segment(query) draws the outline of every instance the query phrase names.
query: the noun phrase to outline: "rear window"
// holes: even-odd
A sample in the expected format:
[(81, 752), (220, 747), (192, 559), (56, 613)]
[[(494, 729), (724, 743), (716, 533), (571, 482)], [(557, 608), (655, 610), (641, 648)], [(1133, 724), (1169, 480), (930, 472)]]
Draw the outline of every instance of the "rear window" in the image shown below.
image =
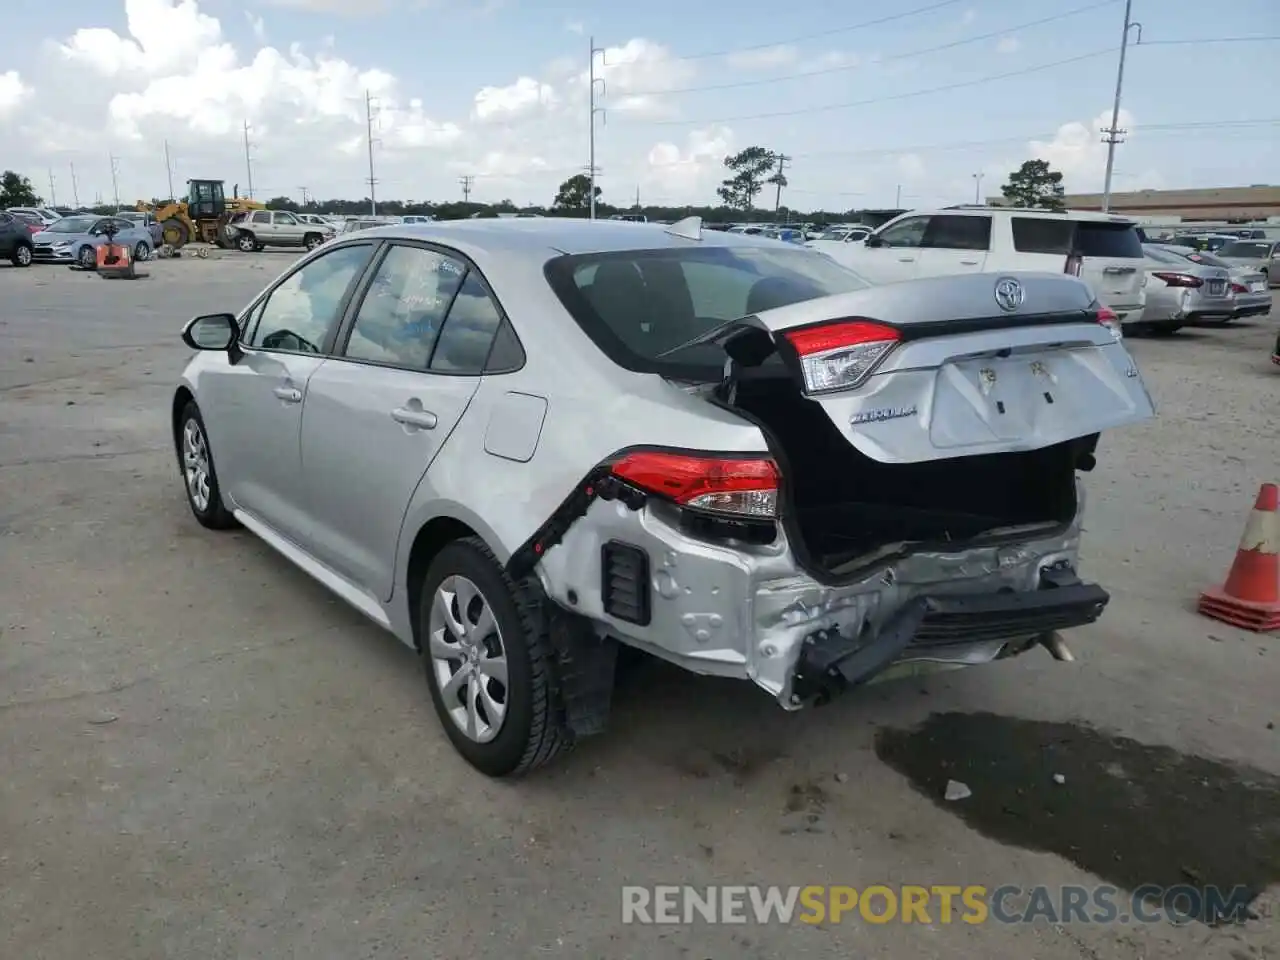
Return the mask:
[(867, 288), (867, 281), (825, 256), (799, 248), (714, 247), (646, 250), (560, 256), (548, 262), (545, 272), (551, 286), (572, 317), (605, 354), (625, 369), (698, 379), (720, 379), (725, 353), (713, 343), (691, 347), (665, 358), (663, 354), (732, 320), (793, 303)]
[(1143, 251), (1147, 257), (1152, 260), (1160, 263), (1171, 264), (1178, 264), (1185, 263), (1188, 258), (1174, 252), (1155, 248), (1147, 248)]
[(1264, 258), (1269, 255), (1271, 244), (1264, 242), (1249, 241), (1245, 242), (1239, 241), (1225, 244), (1217, 251), (1219, 256), (1235, 258)]
[(1012, 229), (1015, 249), (1021, 252), (1066, 255), (1074, 252), (1084, 257), (1142, 259), (1144, 254), (1138, 230), (1133, 224), (1044, 218), (1012, 217)]

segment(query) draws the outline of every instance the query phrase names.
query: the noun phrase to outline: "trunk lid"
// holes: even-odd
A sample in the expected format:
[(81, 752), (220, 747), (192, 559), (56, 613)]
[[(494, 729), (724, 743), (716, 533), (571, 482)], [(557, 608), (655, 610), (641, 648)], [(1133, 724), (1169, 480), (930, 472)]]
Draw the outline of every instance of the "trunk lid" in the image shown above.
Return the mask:
[(1144, 254), (1137, 230), (1131, 222), (1081, 220), (1075, 224), (1074, 251), (1080, 258), (1081, 266), (1079, 277), (1092, 287), (1101, 301), (1117, 309), (1139, 305), (1143, 302), (1144, 269)]
[[(845, 439), (863, 454), (882, 463), (910, 463), (972, 455), (1033, 450), (1151, 418), (1156, 411), (1138, 370), (1114, 326), (1099, 322), (1092, 292), (1075, 278), (1056, 274), (978, 274), (932, 278), (801, 302), (745, 318), (740, 325), (764, 329), (810, 398), (822, 407)], [(838, 343), (877, 331), (890, 337), (868, 354), (867, 343)], [(842, 382), (838, 377), (863, 362), (867, 369)], [(836, 381), (820, 382), (826, 369), (837, 370)], [(733, 331), (725, 331), (719, 339), (732, 340)]]

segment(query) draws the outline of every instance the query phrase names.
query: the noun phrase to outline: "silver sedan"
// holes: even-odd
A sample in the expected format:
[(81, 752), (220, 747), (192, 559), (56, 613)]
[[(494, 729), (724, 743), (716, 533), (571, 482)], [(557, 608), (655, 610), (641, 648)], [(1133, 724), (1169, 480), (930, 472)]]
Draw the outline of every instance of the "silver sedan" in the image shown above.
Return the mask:
[(1145, 266), (1147, 278), (1145, 306), (1140, 321), (1132, 326), (1137, 330), (1165, 334), (1173, 333), (1189, 323), (1208, 320), (1225, 322), (1232, 319), (1235, 304), (1229, 269), (1192, 262), (1179, 255), (1152, 245), (1144, 245)]
[(1099, 618), (1108, 592), (1076, 575), (1084, 503), (1076, 472), (1091, 470), (1099, 432), (1149, 418), (1154, 408), (1114, 316), (1078, 278), (1053, 274), (948, 276), (875, 287), (822, 254), (763, 238), (703, 231), (697, 218), (663, 226), (549, 218), (386, 226), (342, 235), (291, 266), (240, 312), (195, 317), (182, 332), (194, 355), (172, 394), (172, 431), (190, 510), (205, 527), (243, 526), (420, 654), (435, 711), (455, 748), (490, 776), (525, 773), (605, 724), (619, 645), (645, 650), (692, 671), (754, 683), (789, 711), (897, 674), (991, 662), (1037, 649), (1070, 660), (1061, 631)]
[(1272, 303), (1267, 274), (1247, 266), (1234, 265), (1213, 254), (1186, 247), (1166, 245), (1144, 245), (1149, 258), (1153, 251), (1156, 256), (1170, 254), (1194, 265), (1228, 270), (1233, 303), (1230, 319), (1238, 319), (1255, 316), (1270, 315)]

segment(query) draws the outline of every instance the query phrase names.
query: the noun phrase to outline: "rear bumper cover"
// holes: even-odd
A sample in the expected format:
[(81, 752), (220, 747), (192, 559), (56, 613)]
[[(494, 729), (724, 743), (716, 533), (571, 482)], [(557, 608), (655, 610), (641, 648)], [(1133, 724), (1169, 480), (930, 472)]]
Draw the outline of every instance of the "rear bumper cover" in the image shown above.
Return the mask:
[(1102, 587), (1078, 580), (1067, 566), (1042, 573), (1040, 589), (1023, 592), (917, 597), (897, 610), (874, 634), (860, 640), (844, 636), (837, 628), (816, 631), (805, 638), (792, 682), (792, 695), (801, 701), (825, 700), (834, 694), (868, 682), (903, 657), (945, 647), (989, 641), (1025, 641), (1015, 653), (1053, 632), (1094, 622), (1101, 616), (1110, 598)]

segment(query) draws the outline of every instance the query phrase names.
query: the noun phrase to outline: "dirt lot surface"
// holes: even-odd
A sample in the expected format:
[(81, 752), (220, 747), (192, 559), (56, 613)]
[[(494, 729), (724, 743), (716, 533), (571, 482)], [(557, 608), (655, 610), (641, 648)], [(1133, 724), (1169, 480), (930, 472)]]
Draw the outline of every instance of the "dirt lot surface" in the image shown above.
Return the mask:
[[(1161, 413), (1155, 421), (1104, 437), (1090, 491), (1084, 573), (1114, 593), (1104, 621), (1069, 638), (1078, 661), (1058, 664), (1041, 652), (979, 670), (883, 685), (817, 710), (788, 716), (754, 688), (648, 666), (619, 690), (611, 729), (544, 774), (515, 786), (484, 780), (454, 755), (437, 723), (415, 657), (247, 534), (212, 535), (193, 521), (181, 494), (166, 420), (173, 381), (187, 357), (177, 329), (192, 314), (236, 309), (291, 260), (282, 254), (155, 262), (147, 280), (110, 282), (58, 268), (0, 269), (0, 890), (0, 959), (278, 958), (845, 958), (1254, 960), (1280, 957), (1280, 642), (1202, 619), (1191, 610), (1199, 589), (1224, 577), (1260, 481), (1280, 479), (1276, 440), (1280, 370), (1268, 363), (1274, 319), (1131, 343)], [(823, 925), (622, 925), (623, 884), (1112, 885), (1127, 889), (1146, 883), (1244, 885), (1254, 918), (1238, 925), (960, 922), (869, 923), (856, 914)], [(966, 783), (971, 797), (943, 800), (947, 780)]]

